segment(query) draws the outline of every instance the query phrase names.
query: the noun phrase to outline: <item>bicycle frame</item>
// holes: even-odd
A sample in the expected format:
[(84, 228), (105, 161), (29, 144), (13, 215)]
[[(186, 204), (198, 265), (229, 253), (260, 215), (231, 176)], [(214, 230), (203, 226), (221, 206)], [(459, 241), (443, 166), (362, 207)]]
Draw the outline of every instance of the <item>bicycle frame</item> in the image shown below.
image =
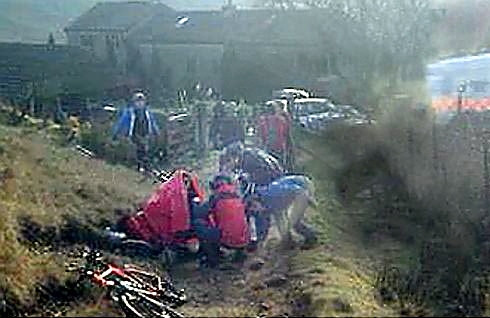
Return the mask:
[[(162, 286), (162, 282), (161, 278), (156, 275), (134, 268), (129, 267), (124, 269), (113, 265), (114, 264), (107, 264), (108, 268), (100, 274), (94, 272), (92, 276), (93, 281), (102, 287), (113, 286), (115, 285), (116, 281), (130, 291), (134, 291), (143, 294), (155, 296), (159, 295), (158, 291)], [(152, 286), (148, 283), (132, 275), (130, 275), (135, 273), (140, 274), (155, 278), (158, 278), (157, 284), (156, 288)], [(151, 287), (151, 290), (144, 289), (131, 286), (133, 283), (137, 286), (142, 286)], [(116, 280), (112, 280), (105, 278), (113, 274), (116, 276)]]
[[(128, 310), (139, 317), (147, 317), (149, 312), (152, 316), (165, 317), (184, 317), (174, 309), (179, 307), (185, 303), (186, 297), (183, 290), (179, 290), (175, 289), (171, 282), (165, 278), (161, 277), (155, 273), (150, 272), (134, 265), (126, 264), (121, 267), (114, 264), (103, 261), (100, 253), (92, 251), (84, 253), (83, 257), (87, 262), (81, 266), (71, 262), (70, 266), (75, 265), (82, 274), (79, 279), (87, 278), (93, 283), (101, 287), (108, 288), (109, 296), (113, 302), (117, 303), (125, 313)], [(147, 310), (142, 308), (147, 306)]]

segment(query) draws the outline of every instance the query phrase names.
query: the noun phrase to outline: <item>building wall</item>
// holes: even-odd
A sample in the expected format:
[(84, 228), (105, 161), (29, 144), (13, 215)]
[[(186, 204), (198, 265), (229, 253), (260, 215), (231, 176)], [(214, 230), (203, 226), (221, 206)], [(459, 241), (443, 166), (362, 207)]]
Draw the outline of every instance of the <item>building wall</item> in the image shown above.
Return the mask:
[(115, 58), (115, 63), (123, 70), (125, 70), (127, 58), (126, 34), (124, 32), (116, 31), (109, 31), (105, 32), (97, 31), (67, 31), (68, 44), (74, 46), (78, 46), (92, 51), (95, 56), (102, 60), (108, 60), (111, 54), (110, 51), (112, 46), (114, 50)]
[[(47, 45), (37, 45), (17, 43), (0, 43), (0, 87), (9, 84), (15, 84), (15, 77), (20, 76), (23, 86), (33, 82), (36, 87), (35, 93), (38, 99), (45, 99), (49, 103), (53, 102), (52, 98), (64, 90), (80, 93), (88, 97), (103, 94), (104, 90), (114, 84), (115, 73), (112, 68), (94, 58), (88, 51), (74, 46), (56, 45), (55, 49), (48, 49)], [(19, 94), (25, 93), (20, 90)], [(13, 80), (9, 77), (13, 75)]]
[[(219, 44), (163, 44), (153, 45), (148, 44), (140, 47), (141, 56), (149, 74), (162, 75), (167, 78), (167, 82), (171, 90), (188, 87), (197, 81), (201, 82), (204, 86), (213, 87), (219, 90), (221, 89), (221, 66), (223, 55), (223, 45)], [(156, 63), (155, 59), (160, 59)]]
[(250, 101), (258, 101), (270, 98), (272, 90), (290, 86), (309, 88), (315, 83), (316, 78), (330, 73), (328, 58), (319, 47), (309, 47), (305, 45), (271, 45), (248, 43), (236, 43), (227, 45), (224, 60), (224, 94), (226, 98), (237, 98), (244, 97)]
[(70, 31), (66, 31), (67, 41), (68, 41), (68, 45), (73, 46), (80, 46), (80, 37), (79, 32)]

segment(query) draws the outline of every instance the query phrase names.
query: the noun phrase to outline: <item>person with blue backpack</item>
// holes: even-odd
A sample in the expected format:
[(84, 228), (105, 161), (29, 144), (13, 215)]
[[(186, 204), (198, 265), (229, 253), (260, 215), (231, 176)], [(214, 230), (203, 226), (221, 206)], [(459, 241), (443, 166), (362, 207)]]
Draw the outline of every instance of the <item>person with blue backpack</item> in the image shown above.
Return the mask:
[(149, 110), (149, 106), (146, 101), (146, 97), (142, 92), (138, 92), (133, 95), (131, 102), (122, 111), (113, 129), (112, 137), (114, 141), (118, 136), (123, 136), (129, 139), (136, 147), (136, 156), (138, 164), (138, 170), (148, 168), (149, 162), (148, 154), (150, 141), (151, 137), (155, 137), (160, 134), (159, 127), (155, 118), (151, 111)]

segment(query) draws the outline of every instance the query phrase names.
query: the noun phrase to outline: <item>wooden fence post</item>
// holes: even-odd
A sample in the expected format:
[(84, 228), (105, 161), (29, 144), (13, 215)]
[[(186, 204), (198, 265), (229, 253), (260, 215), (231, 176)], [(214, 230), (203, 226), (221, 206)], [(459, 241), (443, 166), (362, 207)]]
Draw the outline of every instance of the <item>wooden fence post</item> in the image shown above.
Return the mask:
[(31, 96), (29, 100), (30, 111), (30, 115), (34, 117), (35, 115), (35, 103), (34, 96)]
[(197, 126), (196, 124), (197, 132), (197, 145), (196, 149), (198, 150), (198, 155), (200, 159), (200, 165), (203, 165), (208, 155), (208, 129), (209, 131), (208, 119), (207, 102), (200, 102), (196, 105), (197, 107)]

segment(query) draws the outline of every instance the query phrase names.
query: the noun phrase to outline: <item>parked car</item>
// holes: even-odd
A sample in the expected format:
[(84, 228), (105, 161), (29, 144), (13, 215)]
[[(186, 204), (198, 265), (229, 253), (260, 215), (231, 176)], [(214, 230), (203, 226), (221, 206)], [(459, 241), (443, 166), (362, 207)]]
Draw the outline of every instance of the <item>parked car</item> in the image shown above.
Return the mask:
[(368, 117), (367, 114), (362, 113), (351, 105), (337, 105), (339, 111), (342, 115), (344, 120), (347, 124), (354, 125), (361, 125), (368, 124), (371, 122)]
[(328, 118), (335, 118), (335, 106), (328, 99), (322, 98), (303, 98), (294, 100), (293, 105), (293, 117), (301, 126), (312, 130), (316, 130), (321, 129), (322, 121), (324, 121)]
[(293, 106), (294, 110), (294, 119), (303, 127), (312, 131), (321, 131), (334, 124), (339, 123), (343, 123), (351, 125), (358, 125), (370, 123), (367, 116), (356, 109), (352, 106), (348, 105), (335, 105), (327, 99), (323, 98), (308, 98), (306, 99), (296, 99)]

